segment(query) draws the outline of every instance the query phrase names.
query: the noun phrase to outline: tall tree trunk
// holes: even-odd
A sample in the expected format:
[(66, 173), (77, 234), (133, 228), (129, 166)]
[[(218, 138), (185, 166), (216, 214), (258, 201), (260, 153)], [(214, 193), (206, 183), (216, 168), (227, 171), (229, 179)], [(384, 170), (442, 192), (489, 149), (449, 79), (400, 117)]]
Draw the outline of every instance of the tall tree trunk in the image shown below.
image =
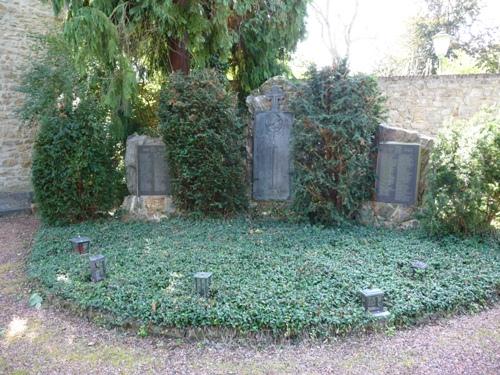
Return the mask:
[(181, 71), (186, 74), (189, 74), (189, 67), (190, 57), (186, 47), (186, 43), (183, 41), (176, 38), (169, 38), (168, 45), (169, 43), (169, 57), (171, 69), (173, 71)]
[[(172, 71), (180, 71), (186, 74), (189, 74), (190, 58), (187, 48), (188, 39), (188, 35), (186, 34), (183, 39), (173, 38), (169, 38), (168, 42), (170, 66)], [(174, 0), (173, 3), (181, 7), (186, 7), (188, 0)]]

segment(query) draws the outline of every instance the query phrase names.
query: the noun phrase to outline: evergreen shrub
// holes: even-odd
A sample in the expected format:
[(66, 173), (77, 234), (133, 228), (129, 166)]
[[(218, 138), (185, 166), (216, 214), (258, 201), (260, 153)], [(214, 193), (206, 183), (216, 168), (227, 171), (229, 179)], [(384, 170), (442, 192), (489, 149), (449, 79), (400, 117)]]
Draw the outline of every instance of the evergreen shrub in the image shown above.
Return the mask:
[(428, 186), (424, 200), (424, 206), (422, 222), (429, 232), (433, 234), (454, 234), (473, 235), (492, 231), (494, 221), (500, 220), (500, 109), (483, 110), (468, 121), (457, 121), (450, 124), (440, 136), (432, 152), (428, 178)]
[(193, 71), (189, 76), (177, 73), (171, 75), (160, 96), (160, 130), (166, 146), (171, 178), (172, 194), (176, 205), (180, 210), (197, 215), (227, 215), (245, 209), (247, 202), (245, 187), (245, 144), (244, 127), (237, 115), (237, 98), (227, 90), (220, 76), (213, 70)]
[(354, 217), (362, 202), (371, 198), (374, 185), (374, 171), (372, 155), (375, 150), (374, 138), (379, 124), (383, 118), (383, 99), (373, 78), (366, 76), (349, 76), (346, 62), (341, 62), (334, 68), (325, 68), (319, 71), (313, 66), (308, 71), (305, 84), (295, 103), (294, 146), (294, 210), (300, 215), (315, 223), (332, 224)]
[(47, 51), (39, 55), (25, 75), (21, 90), (27, 95), (21, 114), (24, 120), (34, 123), (38, 126), (34, 147), (32, 171), (32, 180), (37, 206), (43, 220), (50, 224), (62, 224), (76, 222), (97, 217), (111, 208), (118, 199), (117, 192), (122, 176), (117, 172), (116, 150), (109, 134), (108, 112), (97, 94), (95, 84), (89, 76), (82, 76), (76, 71), (67, 45), (59, 37), (50, 37), (43, 40)]

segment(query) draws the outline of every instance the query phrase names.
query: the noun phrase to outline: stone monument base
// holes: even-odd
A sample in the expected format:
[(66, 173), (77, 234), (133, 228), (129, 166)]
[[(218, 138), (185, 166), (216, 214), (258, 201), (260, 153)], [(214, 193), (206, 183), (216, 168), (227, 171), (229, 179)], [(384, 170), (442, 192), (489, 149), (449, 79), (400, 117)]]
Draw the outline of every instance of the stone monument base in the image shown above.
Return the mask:
[(408, 206), (400, 204), (377, 202), (374, 201), (370, 202), (365, 202), (361, 208), (358, 215), (358, 219), (362, 224), (380, 227), (404, 229), (411, 229), (419, 226), (418, 220), (414, 218), (416, 212), (418, 208), (414, 206)]
[(169, 216), (171, 214), (175, 213), (175, 208), (171, 196), (140, 196), (130, 195), (125, 197), (124, 201), (121, 207), (125, 212), (125, 219), (136, 219), (152, 221), (158, 221)]

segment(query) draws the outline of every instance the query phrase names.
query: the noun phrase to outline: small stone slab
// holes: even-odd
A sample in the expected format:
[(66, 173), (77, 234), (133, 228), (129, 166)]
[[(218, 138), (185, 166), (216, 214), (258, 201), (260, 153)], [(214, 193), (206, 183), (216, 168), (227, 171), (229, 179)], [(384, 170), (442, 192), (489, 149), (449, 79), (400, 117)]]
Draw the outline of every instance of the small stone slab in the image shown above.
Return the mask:
[(0, 216), (6, 216), (12, 214), (24, 212), (31, 212), (31, 207), (33, 199), (33, 192), (19, 192), (15, 193), (5, 192), (0, 192)]
[(376, 313), (383, 312), (383, 308), (384, 292), (380, 289), (375, 288), (371, 289), (364, 289), (359, 291), (365, 310), (372, 313)]
[(195, 289), (198, 295), (202, 297), (208, 298), (210, 293), (210, 289), (212, 273), (210, 272), (198, 272), (193, 275), (195, 284)]
[(89, 260), (91, 271), (91, 280), (94, 282), (98, 282), (104, 280), (106, 276), (105, 261), (105, 256), (100, 254), (98, 255), (91, 256), (90, 255)]

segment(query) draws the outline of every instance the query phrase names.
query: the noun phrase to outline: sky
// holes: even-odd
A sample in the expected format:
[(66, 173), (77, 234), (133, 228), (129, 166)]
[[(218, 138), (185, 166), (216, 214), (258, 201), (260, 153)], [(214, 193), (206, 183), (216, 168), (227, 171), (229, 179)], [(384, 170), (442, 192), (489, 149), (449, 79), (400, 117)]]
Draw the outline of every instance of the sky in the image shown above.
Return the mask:
[[(353, 72), (371, 73), (384, 56), (402, 53), (404, 36), (411, 18), (417, 15), (423, 4), (423, 0), (359, 0), (359, 6), (356, 19), (353, 25), (350, 58), (350, 67)], [(312, 61), (319, 67), (329, 65), (331, 60), (321, 30), (321, 24), (311, 6), (308, 10), (306, 39), (299, 44), (292, 60), (292, 69), (296, 75), (300, 75)], [(343, 35), (343, 28), (351, 18), (354, 12), (354, 0), (314, 0), (313, 4), (325, 14), (326, 2), (330, 2), (330, 19), (336, 35)], [(481, 20), (482, 24), (492, 26), (500, 26), (500, 0), (482, 0), (484, 5)], [(345, 52), (345, 43), (339, 39), (336, 43), (341, 52)]]

